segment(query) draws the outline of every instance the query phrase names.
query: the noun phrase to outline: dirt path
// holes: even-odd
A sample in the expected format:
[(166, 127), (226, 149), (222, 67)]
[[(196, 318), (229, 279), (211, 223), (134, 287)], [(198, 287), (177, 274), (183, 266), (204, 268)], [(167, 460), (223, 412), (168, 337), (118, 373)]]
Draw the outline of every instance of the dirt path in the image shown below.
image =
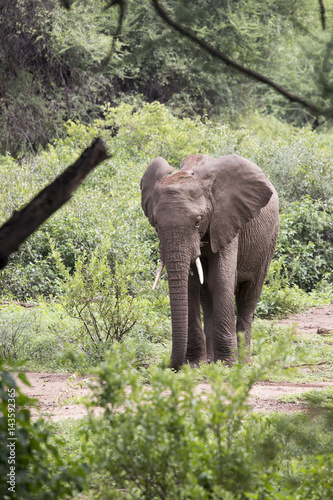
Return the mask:
[(297, 324), (297, 331), (301, 333), (312, 334), (320, 334), (324, 335), (329, 333), (333, 334), (333, 300), (331, 304), (310, 309), (304, 312), (296, 314), (291, 316), (286, 319), (279, 321), (278, 324), (282, 324), (291, 325), (295, 323)]
[[(84, 404), (80, 403), (82, 397), (89, 396), (90, 390), (86, 387), (73, 386), (72, 381), (68, 387), (67, 380), (71, 377), (68, 375), (53, 373), (26, 373), (27, 377), (31, 384), (31, 387), (24, 386), (24, 391), (28, 396), (39, 399), (38, 407), (32, 410), (32, 414), (36, 417), (40, 415), (47, 419), (54, 421), (70, 418), (75, 419), (85, 416), (87, 412)], [(249, 400), (249, 404), (255, 411), (270, 412), (274, 411), (287, 412), (299, 411), (305, 407), (301, 404), (290, 403), (282, 401), (278, 398), (283, 395), (300, 393), (315, 388), (322, 389), (329, 386), (333, 386), (333, 382), (303, 383), (299, 384), (287, 382), (259, 382), (252, 388)], [(211, 390), (209, 383), (200, 383), (197, 387), (197, 394), (209, 393)], [(98, 408), (96, 412), (98, 415)]]
[[(89, 395), (90, 390), (84, 377), (76, 378), (72, 375), (55, 373), (27, 373), (27, 377), (31, 384), (31, 387), (24, 386), (24, 393), (39, 400), (39, 406), (31, 411), (35, 417), (39, 414), (54, 421), (68, 418), (77, 419), (87, 414), (86, 409), (82, 402), (82, 398)], [(333, 382), (304, 383), (276, 382), (260, 382), (253, 387), (249, 401), (252, 408), (256, 411), (269, 412), (273, 411), (288, 412), (298, 411), (304, 408), (302, 404), (288, 403), (277, 399), (282, 395), (299, 393), (315, 388), (321, 389), (333, 385)], [(297, 322), (297, 331), (308, 334), (328, 334), (333, 333), (333, 302), (329, 305), (323, 306), (300, 313), (278, 322), (280, 324), (291, 325)], [(198, 393), (210, 392), (210, 384), (202, 383), (197, 386)]]

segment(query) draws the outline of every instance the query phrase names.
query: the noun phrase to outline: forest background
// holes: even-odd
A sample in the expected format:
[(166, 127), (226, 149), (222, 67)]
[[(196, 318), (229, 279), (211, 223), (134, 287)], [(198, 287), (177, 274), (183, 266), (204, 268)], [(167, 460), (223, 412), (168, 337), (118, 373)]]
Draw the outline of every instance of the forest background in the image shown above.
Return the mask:
[[(26, 452), (28, 467), (22, 463), (22, 493), (29, 484), (29, 498), (43, 498), (39, 494), (69, 495), (81, 487), (116, 497), (124, 486), (123, 497), (160, 498), (166, 488), (166, 498), (256, 498), (287, 497), (291, 483), (303, 498), (326, 498), (310, 479), (321, 473), (329, 493), (333, 443), (321, 437), (321, 446), (312, 444), (305, 450), (298, 441), (290, 445), (291, 458), (281, 462), (282, 445), (277, 434), (292, 424), (258, 419), (257, 436), (249, 432), (254, 420), (243, 423), (247, 390), (277, 359), (280, 366), (294, 350), (292, 339), (263, 322), (312, 305), (327, 303), (333, 299), (333, 156), (332, 133), (333, 99), (333, 2), (308, 0), (171, 1), (163, 6), (173, 21), (228, 58), (228, 64), (167, 24), (156, 11), (157, 2), (21, 0), (0, 0), (0, 170), (1, 186), (0, 223), (4, 221), (81, 154), (97, 135), (105, 138), (110, 158), (93, 172), (71, 200), (22, 245), (1, 274), (0, 354), (5, 368), (18, 361), (24, 370), (97, 370), (102, 381), (106, 376), (109, 393), (97, 400), (102, 406), (113, 397), (114, 384), (119, 384), (115, 406), (123, 401), (126, 382), (135, 389), (138, 379), (155, 387), (152, 404), (156, 424), (176, 401), (158, 407), (157, 389), (172, 387), (176, 400), (195, 377), (229, 381), (235, 389), (233, 409), (213, 410), (201, 420), (202, 407), (186, 421), (181, 411), (172, 425), (189, 428), (187, 443), (162, 426), (159, 456), (150, 456), (143, 443), (149, 441), (151, 421), (142, 429), (140, 444), (130, 434), (139, 421), (119, 419), (112, 411), (114, 434), (108, 434), (108, 419), (93, 424), (88, 449), (83, 447), (78, 428), (67, 430), (65, 456), (57, 458), (51, 445)], [(223, 366), (219, 375), (213, 366), (206, 372), (165, 375), (165, 359), (170, 349), (170, 314), (166, 279), (162, 280), (157, 294), (150, 291), (159, 258), (158, 238), (143, 215), (140, 204), (140, 178), (153, 157), (162, 156), (176, 168), (186, 155), (198, 152), (218, 156), (236, 152), (258, 164), (279, 191), (281, 210), (281, 228), (277, 249), (258, 307), (254, 343), (254, 373), (238, 366), (230, 376)], [(105, 432), (114, 454), (107, 457), (100, 454), (94, 465), (89, 460)], [(23, 425), (35, 436), (44, 431), (44, 442), (52, 443), (52, 432), (43, 423), (42, 430), (30, 421)], [(128, 447), (138, 445), (132, 455), (147, 458), (126, 463), (119, 436)], [(324, 350), (315, 345), (316, 355), (305, 342), (296, 354), (319, 359)], [(260, 434), (262, 455), (254, 459), (250, 447)], [(198, 438), (212, 447), (199, 456), (197, 452)], [(107, 478), (107, 494), (96, 471), (98, 465)], [(241, 69), (249, 69), (276, 84), (258, 80)], [(207, 427), (207, 419), (219, 416), (221, 427)], [(46, 466), (41, 468), (41, 456), (50, 467), (49, 487), (45, 483)], [(169, 470), (163, 470), (163, 454), (173, 456)], [(100, 365), (109, 349), (113, 350), (113, 362)], [(307, 497), (302, 474), (305, 468), (309, 477)], [(88, 482), (77, 455), (91, 472)], [(122, 382), (114, 382), (120, 369), (125, 373)], [(192, 392), (183, 404), (188, 415)], [(303, 435), (314, 430), (306, 421)], [(318, 428), (326, 436), (326, 420)], [(37, 307), (21, 309), (18, 302)], [(332, 354), (324, 351), (330, 364)], [(5, 378), (4, 387), (14, 383)], [(230, 467), (235, 475), (229, 481)]]

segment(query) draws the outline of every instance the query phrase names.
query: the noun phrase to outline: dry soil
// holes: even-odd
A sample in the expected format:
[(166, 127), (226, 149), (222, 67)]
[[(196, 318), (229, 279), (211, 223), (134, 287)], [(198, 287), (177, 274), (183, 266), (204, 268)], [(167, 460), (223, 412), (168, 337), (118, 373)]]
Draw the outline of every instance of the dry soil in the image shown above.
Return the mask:
[[(54, 421), (70, 418), (75, 420), (87, 414), (86, 409), (81, 398), (89, 395), (90, 390), (85, 377), (76, 378), (70, 374), (48, 373), (35, 373), (29, 372), (25, 373), (32, 387), (24, 386), (24, 392), (31, 397), (37, 398), (39, 402), (32, 412), (34, 416), (41, 415)], [(256, 383), (251, 392), (249, 403), (255, 411), (266, 412), (276, 411), (283, 412), (299, 411), (305, 407), (301, 404), (289, 403), (277, 399), (282, 395), (299, 393), (315, 388), (321, 389), (333, 385), (333, 381), (325, 381), (327, 382), (310, 383), (266, 382)], [(333, 301), (330, 305), (318, 307), (292, 316), (277, 323), (289, 325), (295, 324), (298, 332), (310, 335), (332, 335), (333, 344)], [(210, 391), (209, 383), (199, 383), (196, 390), (202, 394)]]

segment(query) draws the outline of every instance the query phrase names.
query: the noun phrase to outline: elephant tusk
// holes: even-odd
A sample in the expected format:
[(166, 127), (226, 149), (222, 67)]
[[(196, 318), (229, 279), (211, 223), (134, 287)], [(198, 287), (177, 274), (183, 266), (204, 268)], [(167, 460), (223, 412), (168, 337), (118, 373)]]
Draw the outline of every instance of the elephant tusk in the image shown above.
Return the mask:
[(153, 285), (152, 289), (154, 292), (156, 288), (161, 276), (164, 266), (164, 264), (162, 260), (158, 269), (156, 277)]
[(197, 257), (195, 261), (198, 272), (200, 283), (203, 284), (204, 282), (203, 270), (201, 262), (199, 257)]

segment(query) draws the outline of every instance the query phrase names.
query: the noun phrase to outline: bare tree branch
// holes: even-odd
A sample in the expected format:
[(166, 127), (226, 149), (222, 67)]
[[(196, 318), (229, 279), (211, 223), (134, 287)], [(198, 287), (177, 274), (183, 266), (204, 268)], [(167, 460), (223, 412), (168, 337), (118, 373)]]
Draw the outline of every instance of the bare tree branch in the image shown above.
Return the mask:
[(19, 245), (30, 235), (52, 214), (71, 198), (72, 194), (94, 168), (100, 163), (108, 158), (104, 142), (101, 138), (94, 140), (91, 146), (85, 150), (75, 163), (70, 166), (49, 185), (45, 188), (28, 204), (20, 211), (14, 213), (10, 219), (0, 228), (0, 269), (4, 267), (10, 254), (18, 249)]
[(70, 10), (71, 6), (71, 1), (69, 0), (59, 0), (60, 4), (67, 10)]
[(320, 9), (320, 13), (322, 28), (324, 31), (326, 28), (326, 12), (323, 0), (318, 0), (319, 2)]
[(111, 48), (109, 52), (103, 59), (101, 63), (101, 67), (105, 66), (109, 61), (114, 53), (116, 47), (116, 43), (119, 39), (121, 35), (123, 23), (126, 11), (127, 5), (127, 0), (111, 0), (109, 4), (103, 9), (106, 10), (110, 8), (115, 5), (119, 5), (119, 12), (117, 28), (112, 40)]
[(280, 85), (254, 70), (249, 69), (233, 60), (217, 49), (213, 47), (207, 42), (204, 39), (200, 38), (187, 28), (183, 26), (176, 21), (172, 20), (161, 5), (158, 0), (151, 0), (155, 10), (161, 19), (172, 28), (177, 31), (183, 36), (189, 39), (210, 54), (210, 55), (235, 69), (241, 73), (257, 81), (269, 86), (292, 102), (295, 102), (300, 104), (311, 112), (314, 116), (324, 116), (328, 118), (333, 117), (333, 109), (328, 108), (326, 109), (320, 107), (292, 93)]
[[(115, 5), (119, 5), (119, 11), (118, 22), (115, 34), (113, 35), (111, 47), (106, 55), (101, 62), (100, 66), (103, 68), (110, 60), (114, 52), (116, 47), (116, 43), (119, 39), (121, 35), (122, 31), (123, 22), (124, 20), (127, 7), (127, 0), (111, 0), (104, 8), (104, 12)], [(60, 4), (67, 10), (70, 10), (71, 6), (71, 0), (59, 0)]]

